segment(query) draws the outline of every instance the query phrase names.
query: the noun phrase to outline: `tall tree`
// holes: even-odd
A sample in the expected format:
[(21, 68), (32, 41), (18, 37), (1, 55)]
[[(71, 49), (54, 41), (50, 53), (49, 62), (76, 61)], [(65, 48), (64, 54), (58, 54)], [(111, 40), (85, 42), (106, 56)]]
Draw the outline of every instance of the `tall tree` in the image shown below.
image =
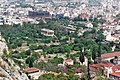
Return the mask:
[(102, 47), (100, 42), (98, 49), (98, 57), (101, 57), (102, 51)]
[[(90, 80), (90, 71), (89, 67), (90, 61), (88, 57), (90, 56), (86, 57), (88, 58), (88, 63), (87, 67), (88, 75), (88, 80)], [(90, 54), (90, 50), (88, 50), (87, 54)]]
[(82, 64), (83, 64), (84, 60), (85, 61), (84, 55), (83, 51), (84, 53), (83, 49), (82, 52), (80, 49), (80, 55), (79, 59)]
[(92, 49), (92, 58), (94, 61), (95, 64), (96, 55), (97, 51), (95, 47)]

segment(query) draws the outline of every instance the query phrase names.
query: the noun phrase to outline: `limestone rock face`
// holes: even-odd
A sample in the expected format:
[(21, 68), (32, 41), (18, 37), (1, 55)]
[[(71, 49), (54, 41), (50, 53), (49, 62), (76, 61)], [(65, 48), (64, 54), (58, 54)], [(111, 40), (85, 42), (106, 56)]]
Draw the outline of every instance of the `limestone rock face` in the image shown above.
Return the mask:
[(5, 56), (10, 54), (9, 53), (9, 52), (7, 44), (4, 38), (3, 39), (0, 33), (0, 75), (2, 75), (2, 77), (0, 77), (0, 80), (29, 80), (29, 79), (26, 74), (22, 72), (19, 66), (14, 62), (12, 58)]
[(4, 50), (6, 50), (6, 54), (9, 54), (8, 47), (5, 40), (1, 35), (1, 32), (0, 34), (0, 54), (1, 56), (4, 52)]

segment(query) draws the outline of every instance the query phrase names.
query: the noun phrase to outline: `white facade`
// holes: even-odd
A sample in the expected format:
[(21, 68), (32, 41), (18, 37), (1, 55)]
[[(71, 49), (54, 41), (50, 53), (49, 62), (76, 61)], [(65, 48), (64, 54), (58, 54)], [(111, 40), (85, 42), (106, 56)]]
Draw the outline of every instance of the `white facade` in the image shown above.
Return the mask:
[(93, 28), (93, 24), (92, 23), (88, 23), (86, 26), (89, 28)]
[(41, 29), (41, 34), (45, 36), (54, 36), (54, 31), (52, 30), (47, 29), (43, 28), (45, 29)]
[(74, 63), (75, 62), (71, 59), (67, 59), (69, 60), (64, 60), (63, 63), (63, 65), (73, 65)]
[(109, 75), (113, 72), (112, 67), (105, 67), (105, 71), (107, 76), (108, 79), (109, 77)]
[(119, 40), (119, 36), (115, 35), (117, 36), (113, 35), (115, 36), (111, 35), (111, 31), (107, 32), (109, 31), (104, 31), (103, 35), (105, 35), (107, 41), (109, 41), (118, 42)]
[(106, 40), (108, 41), (119, 42), (119, 37), (115, 36), (111, 36), (110, 34), (106, 36)]
[(40, 77), (41, 75), (47, 73), (44, 71), (40, 71), (38, 72), (27, 74), (34, 80), (39, 79), (39, 75)]

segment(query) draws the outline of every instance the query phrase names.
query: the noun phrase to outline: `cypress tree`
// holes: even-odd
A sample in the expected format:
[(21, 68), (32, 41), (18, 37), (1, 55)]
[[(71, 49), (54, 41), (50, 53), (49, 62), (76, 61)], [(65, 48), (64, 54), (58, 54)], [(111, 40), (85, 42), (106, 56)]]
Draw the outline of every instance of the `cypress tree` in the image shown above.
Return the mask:
[(92, 51), (92, 58), (94, 61), (95, 64), (96, 55), (96, 51), (97, 53), (95, 46)]
[(79, 59), (82, 64), (83, 64), (84, 60), (85, 62), (84, 53), (82, 52), (81, 51)]
[(101, 43), (98, 48), (98, 57), (101, 57), (102, 52), (102, 48)]

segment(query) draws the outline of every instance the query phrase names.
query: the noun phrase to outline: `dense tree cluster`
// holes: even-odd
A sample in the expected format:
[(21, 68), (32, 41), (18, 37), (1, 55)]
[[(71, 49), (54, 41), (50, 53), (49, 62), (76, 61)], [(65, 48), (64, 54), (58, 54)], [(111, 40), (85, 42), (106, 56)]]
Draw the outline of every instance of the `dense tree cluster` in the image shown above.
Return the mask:
[(73, 75), (71, 76), (59, 75), (55, 76), (54, 74), (42, 74), (44, 75), (40, 76), (38, 80), (78, 80), (79, 78), (78, 77)]
[[(94, 29), (88, 29), (86, 28), (84, 23), (80, 23), (76, 21), (70, 21), (66, 19), (48, 19), (46, 20), (47, 24), (41, 22), (37, 25), (25, 24), (22, 26), (18, 25), (8, 26), (9, 25), (0, 26), (1, 29), (0, 30), (3, 36), (6, 40), (7, 44), (8, 44), (9, 48), (14, 48), (21, 47), (23, 43), (27, 43), (27, 44), (32, 51), (39, 49), (42, 49), (45, 54), (63, 53), (70, 53), (72, 51), (80, 51), (83, 46), (87, 49), (90, 49), (90, 56), (94, 59), (95, 57), (101, 55), (98, 53), (104, 53), (111, 52), (111, 48), (114, 44), (107, 42), (109, 43), (104, 42), (105, 36), (104, 38), (103, 31), (101, 30), (97, 30), (98, 22), (101, 22), (97, 20), (93, 22)], [(41, 35), (41, 29), (44, 28), (51, 29), (55, 31), (55, 37), (48, 37)], [(76, 29), (75, 33), (69, 33), (69, 31), (63, 26), (66, 26), (70, 24), (76, 26), (77, 30)], [(83, 36), (79, 37), (77, 35), (78, 29), (82, 28), (80, 27), (87, 29), (83, 34)], [(48, 44), (46, 43), (49, 43), (53, 42), (53, 43), (56, 41), (60, 42), (60, 45), (52, 45), (48, 46), (44, 45), (38, 45), (42, 43)], [(26, 56), (27, 55), (23, 52), (22, 54), (18, 55), (14, 55), (15, 58), (25, 58)], [(71, 38), (75, 38), (74, 42), (72, 43), (68, 43), (69, 39), (73, 39)], [(99, 50), (99, 43), (103, 43), (100, 48), (101, 48), (101, 52), (97, 51)], [(120, 47), (118, 44), (115, 50), (118, 51)], [(28, 53), (26, 54), (29, 54), (29, 50)], [(86, 52), (85, 55), (87, 56)], [(96, 52), (96, 53), (94, 52), (95, 50)], [(96, 49), (93, 48), (95, 47)], [(101, 21), (103, 21), (102, 19)], [(95, 53), (92, 53), (93, 52)]]
[[(98, 28), (98, 24), (100, 23), (104, 23), (106, 21), (102, 19), (93, 21), (92, 22), (93, 26), (93, 29), (87, 28), (85, 23), (83, 19), (78, 17), (71, 21), (66, 18), (56, 19), (47, 19), (46, 21), (47, 23), (40, 22), (40, 23), (36, 25), (32, 24), (23, 24), (23, 26), (18, 25), (8, 26), (9, 25), (0, 26), (0, 31), (5, 39), (10, 50), (11, 49), (16, 49), (16, 51), (10, 51), (10, 54), (6, 55), (6, 57), (10, 57), (22, 68), (32, 67), (36, 67), (42, 70), (49, 71), (65, 73), (70, 76), (68, 76), (60, 75), (56, 76), (52, 74), (45, 74), (41, 76), (40, 76), (38, 80), (78, 80), (78, 76), (74, 76), (76, 67), (77, 68), (82, 68), (81, 65), (76, 61), (77, 57), (82, 64), (84, 62), (86, 57), (87, 57), (88, 61), (88, 65), (91, 63), (95, 62), (96, 57), (99, 57), (104, 53), (112, 52), (112, 48), (114, 45), (116, 46), (115, 51), (119, 51), (120, 49), (120, 45), (113, 42), (109, 42), (105, 41), (105, 37), (103, 34), (103, 30), (101, 30)], [(66, 59), (66, 58), (69, 59), (69, 58), (74, 60), (74, 65), (72, 66), (65, 66), (67, 67), (66, 70), (61, 70), (58, 64), (62, 64), (64, 59)], [(46, 28), (49, 29), (54, 30), (55, 34), (55, 36), (51, 37), (45, 36), (41, 34), (41, 30), (42, 28)], [(54, 57), (50, 57), (47, 62), (42, 61), (38, 61), (42, 54), (44, 57), (45, 58), (48, 54), (50, 55), (54, 54), (58, 55), (60, 54), (64, 54), (65, 56), (64, 55), (65, 58), (58, 58), (58, 56)], [(88, 73), (86, 72), (89, 72), (89, 66), (88, 68), (84, 67), (85, 68), (81, 71), (85, 73), (86, 73), (87, 77), (82, 77), (84, 78), (79, 80), (89, 80)], [(72, 33), (65, 27), (69, 25), (69, 24), (74, 26), (77, 29), (72, 32)], [(26, 44), (25, 46), (29, 47), (29, 50), (25, 51), (17, 51), (18, 48), (23, 47), (24, 47), (24, 44)], [(85, 31), (82, 36), (77, 36), (79, 29), (84, 29)], [(40, 54), (39, 53), (35, 53), (35, 50), (42, 50)], [(3, 50), (4, 54), (6, 53), (5, 49), (4, 51)], [(75, 54), (70, 54), (73, 52), (75, 52)], [(55, 44), (53, 43), (58, 43), (60, 44)]]

